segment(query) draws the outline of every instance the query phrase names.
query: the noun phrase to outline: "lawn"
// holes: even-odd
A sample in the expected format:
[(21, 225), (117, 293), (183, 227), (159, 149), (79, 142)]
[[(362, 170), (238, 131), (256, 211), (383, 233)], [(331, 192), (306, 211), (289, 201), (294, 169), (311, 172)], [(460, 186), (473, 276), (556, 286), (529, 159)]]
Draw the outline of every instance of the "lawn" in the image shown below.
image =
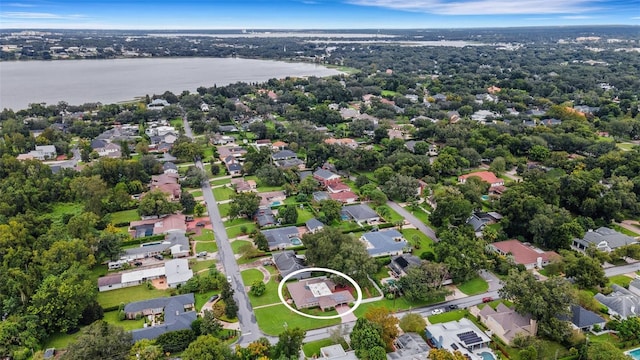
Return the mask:
[(241, 275), (245, 286), (250, 286), (256, 281), (263, 281), (264, 278), (263, 273), (256, 269), (249, 269), (241, 272)]
[(53, 205), (51, 212), (48, 215), (53, 222), (57, 222), (61, 223), (63, 215), (67, 214), (71, 214), (75, 215), (81, 213), (83, 209), (83, 205), (78, 203), (57, 203)]
[(136, 221), (141, 219), (139, 213), (138, 215), (137, 209), (130, 209), (132, 210), (127, 210), (111, 213), (111, 223), (116, 224), (125, 223), (129, 223), (132, 221)]
[(433, 252), (433, 244), (434, 244), (433, 240), (428, 237), (423, 233), (419, 230), (415, 229), (403, 229), (402, 233), (407, 240), (411, 243), (413, 243), (413, 237), (417, 236), (419, 240), (419, 244), (413, 252), (413, 255), (420, 257), (423, 253), (428, 252)]
[(236, 193), (234, 190), (228, 187), (217, 187), (212, 189), (214, 197), (215, 197), (216, 201), (221, 201), (228, 200), (232, 197), (230, 196)]
[(353, 313), (358, 317), (362, 317), (367, 310), (372, 307), (385, 307), (394, 312), (405, 310), (410, 310), (411, 308), (415, 308), (437, 303), (444, 302), (444, 297), (431, 302), (421, 301), (423, 302), (412, 302), (408, 301), (405, 297), (401, 297), (394, 299), (390, 300), (385, 298), (381, 300), (373, 302), (361, 304)]
[(616, 284), (623, 287), (628, 288), (628, 287), (630, 283), (633, 279), (625, 275), (617, 275), (609, 277), (609, 285), (614, 284)]
[[(273, 278), (266, 284), (266, 289), (265, 293), (261, 296), (257, 297), (250, 293), (248, 295), (251, 303), (253, 307), (271, 304), (278, 303), (280, 302), (279, 297), (277, 291), (278, 285)], [(249, 286), (252, 284), (245, 281), (245, 285)], [(244, 280), (244, 273), (243, 278)], [(262, 277), (259, 278), (262, 279)]]
[[(339, 318), (334, 319), (320, 320), (312, 319), (293, 313), (283, 304), (256, 309), (254, 310), (257, 321), (260, 328), (265, 334), (276, 336), (282, 333), (285, 327), (292, 328), (300, 328), (304, 330), (308, 330), (326, 327), (339, 324), (341, 322)], [(329, 311), (322, 314), (313, 313), (315, 315), (326, 316), (335, 315), (336, 311)]]
[(218, 178), (210, 181), (211, 185), (215, 186), (216, 185), (221, 185), (230, 184), (230, 178)]
[(193, 236), (193, 240), (196, 241), (214, 241), (214, 235), (213, 230), (209, 229), (202, 229), (201, 235)]
[(190, 194), (195, 198), (204, 196), (203, 195), (202, 190), (193, 190), (195, 191), (190, 191)]
[(393, 97), (397, 95), (397, 92), (389, 90), (382, 90), (381, 92), (381, 96), (386, 97)]
[(457, 286), (460, 291), (469, 296), (470, 296), (486, 292), (489, 288), (488, 284), (485, 280), (478, 276), (477, 276), (472, 279), (465, 282)]
[(620, 226), (616, 224), (613, 224), (611, 227), (615, 230), (621, 233), (632, 237), (636, 237), (640, 236), (640, 234), (639, 234), (628, 229)]
[(212, 267), (215, 268), (216, 260), (203, 260), (201, 261), (194, 261), (190, 263), (190, 267), (193, 272), (196, 273), (202, 270), (207, 269)]
[(634, 145), (635, 146), (637, 145), (632, 143), (626, 142), (622, 143), (616, 143), (617, 147), (625, 151), (629, 151), (633, 149)]
[(408, 206), (404, 208), (416, 217), (421, 221), (426, 224), (429, 224), (428, 219), (428, 214), (421, 208), (415, 208), (411, 206)]
[(257, 226), (253, 223), (246, 223), (248, 224), (233, 226), (226, 228), (227, 234), (230, 239), (233, 238), (243, 235), (242, 229), (243, 225), (247, 229), (246, 232), (247, 234), (252, 232), (256, 227)]
[(393, 224), (397, 222), (403, 222), (405, 219), (394, 210), (386, 205), (382, 205), (385, 206), (389, 209), (389, 216), (386, 217), (388, 218), (385, 218), (386, 221)]
[(313, 213), (305, 208), (301, 209), (298, 206), (297, 210), (298, 214), (298, 218), (297, 222), (300, 223), (306, 222), (307, 221), (315, 217)]
[(243, 240), (236, 240), (230, 243), (234, 254), (238, 254), (240, 253), (239, 249), (243, 246), (249, 244), (253, 244), (249, 241)]
[(228, 217), (229, 212), (230, 208), (230, 203), (227, 203), (223, 204), (219, 204), (218, 207), (221, 217)]
[(214, 240), (210, 242), (200, 242), (196, 243), (196, 252), (208, 251), (206, 252), (211, 253), (218, 251), (217, 244)]
[(65, 349), (69, 344), (73, 342), (81, 335), (81, 330), (73, 334), (59, 333), (55, 333), (49, 336), (49, 337), (45, 342), (43, 347), (44, 349), (48, 348)]
[(200, 311), (202, 307), (209, 299), (212, 296), (220, 293), (219, 289), (203, 293), (196, 293), (194, 294), (195, 300), (195, 307), (197, 311)]
[(107, 308), (120, 305), (120, 304), (160, 297), (169, 297), (169, 290), (148, 289), (146, 285), (142, 285), (102, 292), (99, 292), (97, 298), (98, 302), (103, 308)]
[(118, 311), (112, 311), (104, 313), (104, 320), (109, 323), (123, 328), (126, 330), (140, 329), (143, 328), (144, 318), (137, 320), (126, 320), (120, 321), (118, 317)]
[(455, 310), (453, 311), (445, 312), (441, 314), (428, 316), (429, 323), (434, 324), (460, 320), (469, 312), (466, 310)]
[(304, 344), (302, 348), (306, 357), (309, 358), (314, 358), (320, 356), (320, 349), (324, 347), (333, 345), (336, 343), (330, 339), (322, 339), (320, 340), (314, 341)]

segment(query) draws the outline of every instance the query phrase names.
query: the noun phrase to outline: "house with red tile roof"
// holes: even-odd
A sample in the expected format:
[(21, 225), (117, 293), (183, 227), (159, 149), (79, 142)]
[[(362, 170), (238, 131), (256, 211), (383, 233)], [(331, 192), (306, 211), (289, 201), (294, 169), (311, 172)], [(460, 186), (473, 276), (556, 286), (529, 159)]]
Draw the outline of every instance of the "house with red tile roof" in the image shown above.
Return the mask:
[(300, 309), (318, 307), (323, 311), (334, 309), (338, 306), (343, 305), (347, 305), (355, 301), (353, 295), (347, 290), (340, 290), (332, 280), (323, 278), (311, 278), (313, 279), (303, 280), (297, 282), (287, 283), (287, 288), (296, 307)]
[(473, 177), (477, 177), (483, 181), (489, 183), (491, 187), (500, 186), (504, 186), (504, 180), (497, 177), (494, 173), (487, 171), (478, 171), (480, 172), (475, 172), (468, 174), (462, 175), (458, 177), (458, 181), (463, 184), (466, 183), (467, 179)]
[(354, 203), (358, 199), (358, 195), (357, 195), (351, 191), (343, 191), (345, 192), (334, 193), (330, 193), (329, 196), (332, 200), (340, 201), (341, 203), (346, 204)]
[(554, 259), (560, 258), (560, 255), (553, 251), (544, 251), (529, 244), (523, 243), (514, 239), (510, 240), (492, 243), (488, 245), (489, 249), (501, 255), (508, 257), (514, 263), (518, 265), (523, 265), (527, 269), (542, 268), (550, 263)]

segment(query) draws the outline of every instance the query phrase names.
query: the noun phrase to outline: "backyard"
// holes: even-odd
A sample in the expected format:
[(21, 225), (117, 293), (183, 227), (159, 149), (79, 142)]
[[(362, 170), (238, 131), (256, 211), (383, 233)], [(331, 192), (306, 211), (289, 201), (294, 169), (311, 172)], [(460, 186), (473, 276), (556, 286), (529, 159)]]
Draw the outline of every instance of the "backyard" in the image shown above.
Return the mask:
[(136, 286), (102, 292), (99, 292), (97, 298), (98, 302), (103, 308), (107, 309), (111, 307), (116, 307), (122, 304), (137, 301), (160, 297), (169, 297), (169, 290), (158, 290), (154, 288), (150, 289), (144, 284), (142, 285)]
[(111, 223), (116, 224), (130, 223), (131, 221), (135, 221), (140, 220), (140, 216), (137, 211), (137, 209), (132, 209), (130, 210), (119, 211), (117, 212), (111, 213)]
[(489, 288), (488, 284), (485, 280), (478, 276), (477, 276), (457, 286), (458, 289), (466, 295), (470, 296), (486, 292)]
[[(281, 333), (286, 327), (291, 328), (300, 328), (304, 330), (308, 330), (330, 326), (339, 324), (341, 322), (340, 318), (323, 320), (312, 319), (298, 315), (292, 312), (282, 304), (258, 308), (254, 308), (255, 315), (260, 328), (265, 334), (275, 336)], [(326, 316), (337, 315), (336, 311), (328, 311), (323, 313), (318, 310), (313, 312), (315, 316)]]

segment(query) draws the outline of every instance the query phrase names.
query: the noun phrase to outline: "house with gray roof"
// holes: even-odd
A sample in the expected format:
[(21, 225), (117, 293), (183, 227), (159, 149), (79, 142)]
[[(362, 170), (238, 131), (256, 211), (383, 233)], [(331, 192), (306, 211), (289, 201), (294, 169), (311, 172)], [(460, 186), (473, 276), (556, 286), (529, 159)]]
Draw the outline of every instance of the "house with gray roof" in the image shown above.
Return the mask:
[(272, 156), (273, 162), (277, 161), (291, 159), (297, 158), (297, 154), (294, 152), (290, 150), (284, 150), (276, 152)]
[(300, 235), (297, 227), (293, 226), (289, 226), (285, 227), (265, 230), (260, 231), (267, 239), (269, 246), (270, 250), (282, 249), (295, 246), (301, 245)]
[(153, 319), (160, 314), (164, 314), (164, 320), (162, 323), (131, 331), (134, 342), (143, 339), (154, 339), (167, 332), (188, 329), (190, 329), (191, 323), (196, 320), (197, 316), (195, 309), (195, 299), (193, 293), (190, 293), (171, 297), (152, 299), (130, 303), (125, 305), (124, 310), (127, 319), (134, 319), (138, 316), (147, 316)]
[(394, 229), (389, 230), (368, 232), (361, 236), (360, 240), (365, 244), (367, 251), (371, 257), (375, 257), (400, 255), (409, 247), (408, 243), (401, 233)]
[(605, 295), (601, 293), (596, 294), (594, 298), (609, 309), (609, 315), (617, 315), (624, 319), (625, 319), (631, 316), (640, 316), (640, 297), (632, 292), (616, 284), (611, 285), (613, 292), (608, 295)]
[(595, 246), (596, 249), (602, 251), (610, 252), (620, 247), (632, 244), (640, 243), (634, 238), (606, 227), (601, 227), (595, 230), (591, 230), (587, 231), (582, 239), (573, 238), (572, 246), (580, 250), (586, 250), (591, 245)]
[(254, 214), (254, 218), (257, 223), (260, 227), (271, 226), (275, 225), (276, 224), (276, 220), (274, 215), (271, 209), (269, 208), (261, 208)]
[(323, 229), (324, 225), (324, 224), (315, 218), (313, 218), (305, 222), (305, 226), (310, 233), (314, 233)]
[(592, 330), (595, 325), (598, 325), (602, 330), (606, 323), (605, 319), (595, 313), (577, 305), (571, 305), (571, 318), (570, 320), (574, 329), (578, 329), (586, 332)]
[(313, 177), (324, 186), (327, 186), (339, 183), (341, 182), (341, 177), (338, 175), (328, 170), (327, 170), (320, 168), (313, 173)]
[[(452, 321), (444, 323), (433, 324), (426, 327), (426, 336), (431, 343), (435, 348), (444, 349), (451, 351), (459, 351), (469, 359), (474, 360), (487, 359), (479, 353), (484, 352), (492, 354), (489, 346), (491, 339), (470, 320), (465, 317), (457, 321)], [(495, 355), (492, 355), (495, 360)]]
[(484, 228), (488, 225), (496, 223), (502, 219), (502, 215), (496, 212), (475, 212), (467, 219), (466, 223), (471, 226), (474, 230), (476, 237), (482, 237), (482, 232)]
[(330, 199), (329, 193), (325, 191), (317, 191), (312, 194), (313, 198), (314, 201), (318, 202), (328, 200)]
[[(275, 252), (272, 254), (273, 262), (283, 278), (295, 271), (300, 270), (306, 268), (304, 264), (304, 260), (296, 255), (294, 251), (288, 250), (287, 251)], [(312, 274), (309, 272), (294, 275), (292, 278), (300, 280), (301, 279), (309, 278)]]
[(422, 261), (420, 258), (411, 254), (403, 254), (401, 255), (397, 255), (392, 257), (390, 262), (389, 267), (397, 277), (401, 277), (405, 275), (409, 267), (413, 266), (418, 267), (421, 265)]
[(403, 360), (426, 359), (430, 348), (426, 341), (419, 334), (412, 332), (401, 334), (394, 342), (396, 351), (387, 354), (387, 359), (392, 360)]
[(291, 169), (296, 168), (300, 169), (304, 168), (305, 164), (303, 160), (296, 158), (292, 158), (288, 159), (275, 161), (276, 168), (277, 167), (283, 169)]
[(365, 223), (370, 223), (380, 221), (380, 216), (372, 209), (368, 205), (362, 204), (356, 205), (344, 206), (341, 211), (342, 214), (355, 221), (360, 224)]
[(637, 295), (640, 296), (640, 278), (635, 278), (629, 285), (629, 286), (628, 290)]

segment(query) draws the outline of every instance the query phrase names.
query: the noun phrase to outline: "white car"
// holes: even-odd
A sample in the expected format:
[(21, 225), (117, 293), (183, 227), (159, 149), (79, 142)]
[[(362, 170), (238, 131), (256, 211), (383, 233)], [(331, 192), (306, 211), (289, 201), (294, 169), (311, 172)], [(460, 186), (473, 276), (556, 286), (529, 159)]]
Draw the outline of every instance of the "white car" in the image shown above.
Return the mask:
[(432, 315), (436, 315), (444, 313), (443, 309), (435, 309), (431, 311)]
[(227, 276), (227, 279), (228, 283), (232, 283), (232, 279), (231, 276)]

